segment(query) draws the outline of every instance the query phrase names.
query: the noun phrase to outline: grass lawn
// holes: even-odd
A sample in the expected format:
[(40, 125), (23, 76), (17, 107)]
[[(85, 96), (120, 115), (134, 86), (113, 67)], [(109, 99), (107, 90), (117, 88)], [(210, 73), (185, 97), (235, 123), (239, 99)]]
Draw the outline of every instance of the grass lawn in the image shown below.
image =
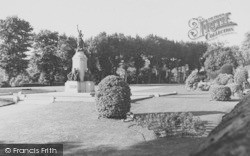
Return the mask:
[[(174, 138), (176, 137), (157, 139), (154, 138), (151, 131), (138, 127), (129, 127), (130, 122), (126, 123), (120, 120), (102, 119), (97, 119), (97, 114), (94, 102), (57, 102), (50, 104), (18, 104), (0, 108), (0, 132), (0, 143), (64, 143), (64, 155), (105, 155), (109, 156), (126, 155), (157, 155), (161, 156), (169, 155), (186, 156), (194, 149), (206, 139), (204, 137), (196, 138)], [(210, 130), (220, 121), (220, 117), (229, 111), (237, 103), (236, 101), (228, 102), (221, 102), (211, 101), (208, 92), (188, 92), (181, 86), (172, 86), (166, 86), (160, 89), (146, 90), (149, 92), (168, 92), (177, 91), (178, 95), (169, 96), (139, 101), (132, 104), (131, 111), (135, 113), (168, 112), (181, 112), (190, 111), (196, 115), (200, 116), (204, 121), (208, 121)], [(143, 133), (146, 138), (146, 142), (142, 135)]]

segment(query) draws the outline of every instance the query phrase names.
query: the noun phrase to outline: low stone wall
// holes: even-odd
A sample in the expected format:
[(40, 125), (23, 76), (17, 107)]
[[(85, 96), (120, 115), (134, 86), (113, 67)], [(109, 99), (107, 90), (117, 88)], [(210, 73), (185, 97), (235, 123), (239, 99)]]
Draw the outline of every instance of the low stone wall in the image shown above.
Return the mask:
[(223, 116), (221, 123), (210, 133), (206, 141), (195, 151), (191, 154), (189, 155), (194, 156), (250, 156), (250, 95), (248, 95), (248, 96), (238, 103), (233, 110), (229, 113)]

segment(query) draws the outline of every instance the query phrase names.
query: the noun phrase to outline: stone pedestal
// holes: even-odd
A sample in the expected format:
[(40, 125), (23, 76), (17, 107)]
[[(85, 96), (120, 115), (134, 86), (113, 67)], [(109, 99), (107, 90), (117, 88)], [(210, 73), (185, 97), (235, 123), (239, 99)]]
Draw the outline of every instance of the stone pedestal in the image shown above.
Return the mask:
[(95, 88), (95, 85), (93, 81), (84, 81), (86, 89), (85, 88), (86, 92), (94, 92), (95, 90), (94, 86)]
[(84, 75), (87, 70), (87, 58), (83, 51), (77, 51), (73, 57), (72, 60), (72, 71), (74, 71), (74, 69), (78, 70), (79, 74), (80, 81), (83, 82), (84, 80)]
[(79, 93), (92, 92), (94, 91), (94, 83), (91, 81), (84, 81), (84, 77), (85, 73), (87, 70), (87, 58), (83, 51), (79, 50), (77, 50), (77, 51), (73, 57), (72, 60), (72, 71), (73, 71), (77, 70), (79, 74), (79, 81), (67, 81), (65, 84), (65, 92), (75, 93)]
[(65, 92), (72, 93), (87, 93), (94, 92), (94, 82), (90, 81), (78, 82), (80, 81), (67, 81), (65, 84)]

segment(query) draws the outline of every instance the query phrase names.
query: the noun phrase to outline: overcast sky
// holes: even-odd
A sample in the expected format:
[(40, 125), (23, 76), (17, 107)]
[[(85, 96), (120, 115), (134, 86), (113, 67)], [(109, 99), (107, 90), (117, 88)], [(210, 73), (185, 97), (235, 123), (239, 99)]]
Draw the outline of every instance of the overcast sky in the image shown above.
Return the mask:
[(137, 34), (143, 37), (149, 34), (155, 34), (173, 40), (182, 41), (192, 41), (188, 38), (187, 34), (190, 28), (188, 26), (188, 21), (192, 18), (198, 17), (209, 18), (222, 13), (232, 12), (230, 19), (239, 25), (235, 28), (237, 33), (219, 37), (217, 41), (227, 41), (232, 44), (240, 44), (244, 38), (244, 34), (250, 30), (250, 22), (249, 18), (250, 14), (250, 0), (0, 0), (0, 18), (4, 19), (8, 16), (16, 15), (30, 22), (36, 33), (42, 29), (47, 29), (61, 33), (65, 33), (69, 35), (77, 36), (76, 24), (78, 24), (80, 29), (82, 29), (84, 34), (84, 38), (86, 38), (97, 35), (101, 32), (105, 31), (109, 34), (116, 32), (134, 36)]

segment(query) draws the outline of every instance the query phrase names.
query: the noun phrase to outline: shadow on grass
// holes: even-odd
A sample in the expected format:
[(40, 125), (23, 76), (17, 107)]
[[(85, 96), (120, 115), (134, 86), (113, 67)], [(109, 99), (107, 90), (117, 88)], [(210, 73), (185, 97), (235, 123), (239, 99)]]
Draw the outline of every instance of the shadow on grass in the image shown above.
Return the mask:
[[(209, 115), (216, 114), (226, 114), (226, 112), (216, 111), (187, 111), (193, 114), (195, 116)], [(180, 112), (149, 112), (147, 113), (137, 113), (134, 115), (138, 115), (151, 114), (163, 114), (178, 113), (182, 113)]]
[(6, 99), (0, 98), (0, 107), (9, 106), (15, 104), (11, 99)]
[(146, 155), (153, 156), (188, 156), (190, 152), (191, 152), (206, 139), (205, 137), (170, 137), (166, 138), (163, 138), (157, 139), (150, 141), (143, 142), (127, 147), (123, 147), (123, 148), (110, 145), (102, 145), (95, 147), (87, 147), (82, 144), (84, 143), (65, 142), (61, 143), (64, 145), (64, 155), (71, 155), (78, 156), (76, 155), (87, 156), (142, 156)]
[(11, 103), (1, 104), (0, 102), (0, 107), (10, 106), (16, 104), (13, 102), (9, 102)]
[(0, 88), (0, 93), (9, 93), (11, 96), (13, 93), (17, 93), (21, 91), (23, 94), (27, 94), (42, 93), (55, 92), (55, 90), (43, 89), (42, 90), (42, 86), (41, 89), (33, 88)]

